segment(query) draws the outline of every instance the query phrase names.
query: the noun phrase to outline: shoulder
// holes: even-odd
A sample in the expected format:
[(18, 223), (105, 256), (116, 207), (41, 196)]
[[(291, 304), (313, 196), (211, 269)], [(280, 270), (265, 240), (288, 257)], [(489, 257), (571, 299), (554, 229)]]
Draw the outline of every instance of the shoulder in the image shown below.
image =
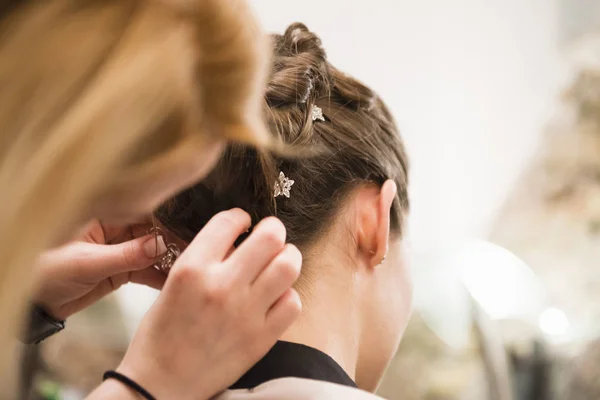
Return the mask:
[(299, 378), (280, 378), (262, 384), (251, 390), (242, 389), (236, 390), (228, 390), (213, 398), (213, 400), (314, 400), (327, 400), (334, 399), (357, 400), (382, 400), (382, 398), (371, 393), (358, 389), (333, 383)]

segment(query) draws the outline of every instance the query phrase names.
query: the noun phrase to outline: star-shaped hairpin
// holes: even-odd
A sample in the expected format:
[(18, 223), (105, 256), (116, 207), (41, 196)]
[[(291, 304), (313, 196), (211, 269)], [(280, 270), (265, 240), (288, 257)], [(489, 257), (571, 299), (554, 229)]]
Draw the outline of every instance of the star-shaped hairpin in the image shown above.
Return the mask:
[(312, 121), (318, 120), (323, 121), (325, 121), (322, 110), (321, 108), (315, 105), (312, 105), (311, 114)]
[(276, 198), (281, 195), (286, 196), (284, 197), (290, 198), (290, 191), (291, 187), (296, 181), (287, 178), (283, 172), (280, 172), (277, 180), (274, 185), (274, 197)]

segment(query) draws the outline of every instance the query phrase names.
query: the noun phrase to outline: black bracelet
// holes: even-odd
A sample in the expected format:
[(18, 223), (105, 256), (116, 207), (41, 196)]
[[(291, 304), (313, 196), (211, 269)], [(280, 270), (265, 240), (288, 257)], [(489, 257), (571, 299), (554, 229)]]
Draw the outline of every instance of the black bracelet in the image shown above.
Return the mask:
[(119, 381), (135, 391), (143, 397), (148, 400), (155, 400), (157, 399), (153, 396), (146, 390), (138, 384), (129, 378), (124, 375), (112, 370), (109, 370), (104, 373), (103, 377), (103, 381), (111, 378)]

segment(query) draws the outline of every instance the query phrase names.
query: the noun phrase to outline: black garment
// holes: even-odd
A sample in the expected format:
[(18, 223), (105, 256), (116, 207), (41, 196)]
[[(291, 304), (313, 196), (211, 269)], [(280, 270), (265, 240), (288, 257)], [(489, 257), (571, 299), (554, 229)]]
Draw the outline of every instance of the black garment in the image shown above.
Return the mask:
[(282, 341), (278, 341), (270, 351), (229, 389), (251, 389), (270, 380), (287, 377), (296, 377), (329, 382), (357, 388), (355, 383), (337, 363), (328, 355), (316, 349), (300, 344)]
[(19, 340), (25, 344), (37, 344), (52, 335), (64, 329), (65, 327), (65, 321), (57, 320), (44, 310), (41, 306), (33, 305), (31, 309), (26, 330), (20, 335)]

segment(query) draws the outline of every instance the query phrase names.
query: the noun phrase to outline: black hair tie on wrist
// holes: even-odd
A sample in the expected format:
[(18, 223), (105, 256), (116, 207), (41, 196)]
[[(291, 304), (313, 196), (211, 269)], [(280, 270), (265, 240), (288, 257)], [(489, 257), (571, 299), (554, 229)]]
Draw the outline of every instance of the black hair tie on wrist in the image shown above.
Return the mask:
[(135, 391), (146, 399), (149, 400), (155, 400), (157, 399), (153, 396), (146, 390), (138, 384), (126, 376), (115, 371), (109, 370), (104, 373), (103, 377), (103, 381), (111, 378), (117, 380)]

